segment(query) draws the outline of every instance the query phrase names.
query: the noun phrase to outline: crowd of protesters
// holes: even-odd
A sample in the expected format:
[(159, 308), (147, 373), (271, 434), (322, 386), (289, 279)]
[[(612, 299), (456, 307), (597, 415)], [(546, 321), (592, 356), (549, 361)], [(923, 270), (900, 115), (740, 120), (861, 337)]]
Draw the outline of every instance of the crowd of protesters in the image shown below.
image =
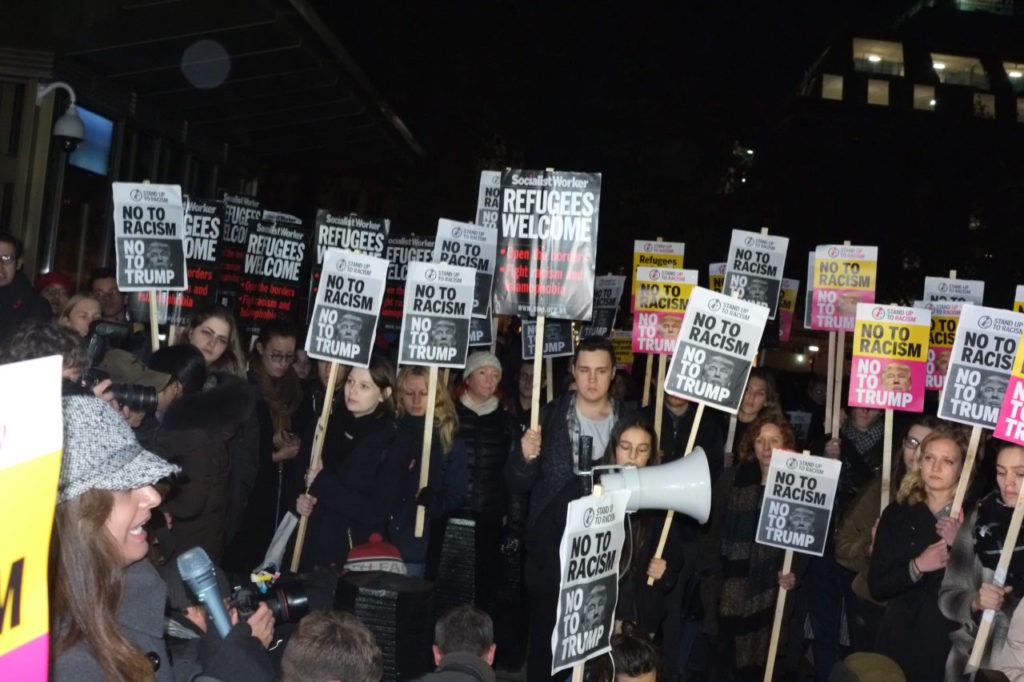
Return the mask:
[[(542, 379), (560, 387), (530, 428), (533, 369), (508, 339), (469, 355), (465, 369), (431, 394), (425, 368), (392, 366), (395, 349), (380, 341), (367, 368), (341, 367), (332, 385), (329, 365), (302, 353), (303, 332), (277, 320), (263, 325), (246, 356), (244, 333), (229, 309), (217, 305), (200, 311), (153, 353), (126, 319), (125, 301), (111, 272), (98, 270), (79, 294), (60, 276), (41, 276), (33, 288), (21, 270), (18, 240), (0, 234), (0, 363), (56, 354), (63, 356), (65, 438), (53, 542), (51, 653), (54, 680), (190, 679), (201, 673), (217, 679), (380, 679), (380, 653), (371, 634), (352, 616), (313, 614), (303, 621), (280, 656), (273, 616), (264, 604), (234, 621), (229, 636), (211, 643), (203, 610), (168, 568), (184, 550), (201, 546), (226, 575), (245, 576), (260, 567), (278, 525), (288, 512), (308, 520), (299, 568), (345, 573), (368, 542), (391, 545), (402, 574), (444, 581), (444, 544), (467, 527), (475, 573), (455, 591), (478, 609), (438, 623), (437, 642), (453, 640), (451, 627), (473, 631), (467, 662), (435, 642), (436, 679), (493, 679), (492, 665), (539, 681), (551, 678), (551, 643), (561, 571), (558, 550), (569, 502), (587, 493), (587, 479), (577, 474), (594, 464), (650, 467), (682, 458), (692, 429), (708, 459), (713, 489), (711, 518), (705, 525), (684, 517), (671, 527), (663, 552), (655, 553), (665, 514), (645, 509), (633, 515), (620, 568), (614, 656), (591, 661), (585, 675), (592, 680), (752, 680), (764, 677), (778, 591), (788, 591), (775, 669), (777, 679), (901, 679), (871, 676), (884, 669), (912, 681), (959, 680), (985, 610), (996, 612), (982, 666), (1024, 675), (1024, 613), (1016, 608), (1024, 588), (1024, 550), (1013, 553), (1003, 588), (995, 585), (996, 564), (1024, 476), (1024, 447), (984, 438), (973, 470), (964, 470), (967, 446), (963, 427), (915, 414), (899, 423), (892, 453), (891, 504), (880, 512), (884, 430), (881, 410), (847, 409), (838, 434), (824, 434), (823, 381), (814, 378), (784, 396), (769, 369), (752, 370), (736, 418), (709, 409), (697, 423), (694, 404), (667, 394), (642, 409), (638, 383), (620, 369), (608, 339), (584, 338), (562, 371)], [(824, 557), (798, 557), (784, 574), (781, 550), (754, 542), (772, 448), (812, 451), (843, 463)], [(972, 477), (962, 514), (950, 515), (954, 492), (962, 476)], [(423, 440), (432, 427), (428, 485), (420, 485)], [(311, 457), (323, 406), (329, 405), (320, 460)], [(151, 390), (152, 401), (110, 391), (111, 384)], [(582, 439), (592, 442), (592, 462), (579, 462)], [(98, 330), (105, 321), (124, 330), (118, 335)], [(424, 533), (412, 532), (423, 508)], [(424, 424), (429, 400), (434, 423)]]

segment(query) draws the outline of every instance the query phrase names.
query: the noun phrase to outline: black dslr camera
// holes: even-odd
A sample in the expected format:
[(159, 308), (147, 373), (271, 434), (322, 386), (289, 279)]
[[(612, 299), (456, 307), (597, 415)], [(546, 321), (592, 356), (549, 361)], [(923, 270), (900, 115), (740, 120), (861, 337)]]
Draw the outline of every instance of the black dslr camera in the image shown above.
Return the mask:
[(244, 621), (255, 612), (261, 602), (265, 602), (273, 614), (276, 623), (296, 623), (310, 611), (308, 594), (301, 580), (290, 581), (286, 578), (279, 580), (267, 593), (262, 593), (254, 586), (250, 584), (240, 586), (235, 588), (230, 601), (237, 610), (240, 620)]
[[(108, 351), (115, 348), (122, 349), (127, 346), (130, 335), (130, 328), (128, 324), (103, 320), (98, 320), (92, 323), (89, 334), (86, 339), (86, 346), (89, 368), (82, 376), (82, 387), (90, 389), (102, 381), (110, 378), (108, 373), (96, 368)], [(157, 390), (150, 386), (113, 383), (108, 390), (120, 405), (148, 413), (156, 412), (158, 398)]]

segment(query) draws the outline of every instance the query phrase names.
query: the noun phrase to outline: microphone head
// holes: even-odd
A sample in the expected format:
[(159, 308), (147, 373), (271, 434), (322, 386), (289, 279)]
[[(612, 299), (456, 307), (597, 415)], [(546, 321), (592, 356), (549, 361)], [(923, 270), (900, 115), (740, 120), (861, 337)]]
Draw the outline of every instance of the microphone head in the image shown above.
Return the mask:
[(177, 557), (177, 567), (182, 579), (187, 583), (208, 576), (215, 574), (215, 566), (205, 550), (199, 546), (189, 549)]

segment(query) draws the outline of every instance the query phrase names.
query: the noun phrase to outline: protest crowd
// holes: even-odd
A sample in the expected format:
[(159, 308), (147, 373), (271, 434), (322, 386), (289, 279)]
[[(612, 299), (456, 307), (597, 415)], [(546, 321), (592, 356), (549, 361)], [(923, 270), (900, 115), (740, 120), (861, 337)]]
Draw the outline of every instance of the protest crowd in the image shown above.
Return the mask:
[[(639, 362), (627, 369), (606, 332), (564, 341), (550, 328), (497, 314), (487, 344), (470, 344), (470, 311), (455, 293), (414, 288), (455, 276), (411, 267), (398, 340), (376, 327), (377, 296), (345, 279), (356, 257), (327, 253), (321, 291), (305, 328), (277, 316), (256, 324), (215, 301), (196, 307), (153, 346), (147, 318), (131, 314), (116, 269), (97, 269), (80, 292), (62, 275), (25, 276), (19, 240), (0, 234), (0, 364), (58, 355), (62, 362), (63, 449), (50, 554), (50, 676), (56, 680), (439, 680), (570, 679), (565, 663), (577, 650), (584, 680), (740, 681), (764, 679), (767, 665), (779, 680), (960, 680), (982, 629), (981, 673), (1024, 680), (1024, 555), (1017, 545), (1001, 564), (1004, 541), (1021, 527), (1014, 513), (1024, 474), (1024, 446), (959, 421), (940, 419), (942, 398), (930, 392), (919, 410), (895, 413), (863, 401), (925, 386), (911, 359), (876, 372), (883, 389), (836, 389), (835, 418), (826, 409), (826, 377), (752, 366), (764, 320), (754, 336), (731, 322), (695, 290), (686, 316), (645, 317), (652, 334), (682, 338), (664, 384), (651, 384)], [(622, 544), (566, 569), (567, 509), (591, 493), (601, 471), (644, 470), (685, 460), (696, 446), (706, 459), (710, 502), (706, 521), (683, 513), (668, 522), (662, 506), (629, 514)], [(776, 486), (773, 451), (807, 452), (836, 463), (835, 494)], [(433, 598), (383, 628), (360, 617), (360, 594), (388, 592), (401, 602), (426, 590)], [(685, 309), (688, 293), (666, 307), (655, 284), (647, 284), (636, 311)], [(205, 588), (185, 574), (197, 547), (210, 564)], [(758, 278), (749, 295), (755, 306), (778, 294), (778, 281)], [(776, 525), (762, 530), (762, 511), (780, 494), (788, 501)], [(576, 613), (566, 614), (566, 582), (582, 584)], [(533, 354), (560, 351), (537, 378)], [(421, 334), (425, 345), (408, 356), (405, 341)], [(819, 547), (812, 555), (781, 548), (790, 545)], [(352, 363), (323, 360), (348, 353)]]

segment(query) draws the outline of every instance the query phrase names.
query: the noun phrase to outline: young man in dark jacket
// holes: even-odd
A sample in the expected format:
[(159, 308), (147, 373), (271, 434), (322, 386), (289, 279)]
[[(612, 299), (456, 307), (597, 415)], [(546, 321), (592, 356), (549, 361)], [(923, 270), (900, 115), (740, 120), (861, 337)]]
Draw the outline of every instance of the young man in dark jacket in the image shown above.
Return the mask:
[[(551, 658), (550, 641), (555, 622), (560, 574), (558, 547), (564, 530), (567, 504), (583, 494), (582, 478), (576, 472), (589, 469), (603, 456), (616, 420), (624, 416), (624, 409), (608, 394), (615, 372), (615, 352), (608, 339), (592, 337), (582, 341), (576, 349), (572, 369), (577, 392), (561, 396), (541, 411), (538, 428), (530, 428), (521, 439), (519, 451), (509, 457), (506, 467), (506, 477), (511, 493), (530, 493), (530, 499), (526, 535), (526, 559), (525, 580), (530, 602), (530, 647), (527, 664), (527, 680), (542, 680), (550, 678)], [(590, 438), (592, 455), (591, 462), (580, 462), (580, 444)]]

